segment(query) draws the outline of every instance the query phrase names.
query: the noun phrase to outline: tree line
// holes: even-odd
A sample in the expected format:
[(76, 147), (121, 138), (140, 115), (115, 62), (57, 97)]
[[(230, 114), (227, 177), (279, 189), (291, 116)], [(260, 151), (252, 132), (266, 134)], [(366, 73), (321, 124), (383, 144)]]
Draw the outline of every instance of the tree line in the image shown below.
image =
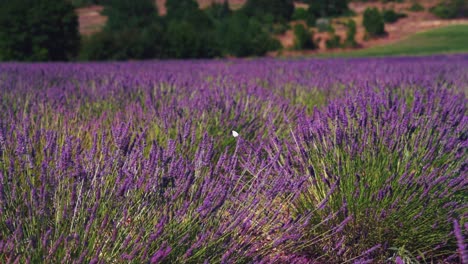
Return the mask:
[[(166, 0), (167, 15), (161, 17), (153, 0), (18, 0), (12, 1), (0, 0), (0, 60), (38, 61), (51, 60), (116, 60), (162, 58), (208, 58), (230, 56), (242, 57), (263, 55), (269, 51), (281, 49), (281, 44), (271, 36), (288, 28), (288, 22), (292, 20), (295, 11), (293, 0), (250, 0), (239, 10), (231, 10), (227, 2), (214, 4), (207, 9), (201, 10), (195, 0)], [(108, 20), (102, 31), (89, 37), (80, 37), (78, 29), (78, 20), (75, 10), (76, 6), (90, 3), (104, 5), (103, 15), (107, 16)], [(347, 10), (347, 0), (307, 0), (310, 6), (306, 15), (312, 25), (317, 17), (341, 15)]]

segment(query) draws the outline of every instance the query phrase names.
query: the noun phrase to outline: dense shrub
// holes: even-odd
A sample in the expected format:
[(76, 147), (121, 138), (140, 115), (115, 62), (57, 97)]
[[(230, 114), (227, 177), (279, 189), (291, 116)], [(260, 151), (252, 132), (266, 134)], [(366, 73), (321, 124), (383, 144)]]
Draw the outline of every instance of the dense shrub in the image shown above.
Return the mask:
[(245, 15), (241, 13), (237, 13), (223, 21), (217, 29), (218, 34), (217, 35), (221, 44), (224, 53), (228, 55), (239, 56), (241, 57), (255, 55), (259, 56), (264, 54), (269, 51), (279, 49), (281, 44), (277, 40), (273, 39), (260, 22), (254, 18), (249, 18)]
[[(82, 50), (81, 59), (98, 60), (102, 59), (117, 60), (155, 58), (208, 58), (217, 57), (227, 54), (237, 56), (263, 55), (268, 51), (280, 48), (279, 43), (271, 38), (270, 34), (274, 29), (273, 24), (265, 25), (254, 17), (249, 18), (242, 12), (231, 12), (227, 3), (215, 5), (204, 11), (200, 10), (197, 3), (193, 0), (175, 1), (166, 1), (168, 13), (165, 17), (158, 17), (156, 8), (152, 0), (109, 0), (105, 13), (109, 15), (109, 23), (101, 33), (85, 40)], [(134, 1), (140, 1), (135, 6), (130, 7)]]
[(158, 16), (157, 9), (152, 0), (107, 0), (103, 13), (109, 18), (103, 31), (96, 34), (84, 40), (80, 55), (80, 59), (87, 60), (112, 60), (143, 59), (167, 56), (164, 48), (166, 45), (165, 27), (163, 22)]
[(273, 22), (284, 22), (290, 20), (294, 12), (294, 4), (292, 0), (248, 0), (243, 7), (242, 10), (246, 14), (251, 17), (255, 17), (260, 18), (266, 16), (270, 16), (273, 18)]
[(430, 11), (435, 15), (440, 18), (445, 19), (451, 19), (456, 17), (457, 15), (457, 9), (452, 6), (447, 6), (446, 4), (442, 3), (431, 8)]
[(317, 17), (315, 13), (310, 11), (310, 9), (298, 8), (296, 8), (292, 18), (294, 20), (302, 20), (306, 22), (308, 26), (315, 26), (316, 24)]
[(377, 8), (367, 8), (364, 13), (363, 18), (363, 25), (365, 28), (368, 35), (372, 37), (376, 36), (380, 36), (385, 34), (384, 22), (383, 18), (381, 14)]
[(166, 34), (168, 42), (167, 43), (167, 56), (174, 58), (209, 58), (222, 55), (216, 39), (213, 31), (201, 31), (192, 24), (191, 24), (186, 21), (181, 21), (173, 20), (169, 22)]
[(222, 4), (220, 3), (214, 3), (207, 8), (206, 7), (205, 11), (211, 19), (216, 20), (221, 20), (225, 18), (226, 18), (232, 14), (232, 10), (230, 8), (227, 0), (225, 0)]
[(408, 10), (414, 12), (418, 12), (423, 11), (425, 10), (424, 6), (423, 6), (417, 2), (414, 2), (410, 7)]
[(314, 13), (309, 11), (309, 9), (300, 8), (296, 8), (292, 17), (292, 20), (302, 20), (306, 22), (308, 26), (312, 27), (315, 26), (315, 21), (316, 23), (317, 18)]
[(468, 15), (468, 2), (464, 0), (447, 0), (441, 2), (435, 6), (430, 9), (431, 12), (440, 18), (445, 19), (450, 19), (460, 17), (467, 17)]
[(329, 36), (329, 37), (326, 41), (326, 47), (329, 49), (333, 49), (341, 47), (341, 40), (340, 36), (339, 36), (334, 33), (330, 33)]
[(350, 19), (346, 24), (346, 29), (347, 27), (346, 34), (346, 38), (344, 44), (345, 47), (349, 47), (352, 48), (357, 47), (357, 43), (355, 39), (356, 33), (356, 24), (354, 20)]
[(385, 24), (386, 23), (393, 23), (397, 21), (401, 18), (403, 18), (407, 17), (407, 15), (403, 13), (398, 13), (393, 10), (394, 9), (389, 9), (387, 10), (383, 10), (382, 15)]
[(125, 29), (117, 31), (103, 31), (84, 39), (80, 55), (80, 60), (118, 60), (137, 59), (160, 58), (168, 57), (167, 44), (164, 30), (160, 24), (153, 24), (139, 30), (133, 29)]
[(322, 17), (331, 17), (344, 15), (349, 12), (348, 4), (348, 0), (310, 0), (308, 1), (309, 7), (309, 12), (317, 18)]
[(158, 13), (157, 8), (153, 0), (107, 0), (105, 5), (105, 9), (103, 10), (103, 14), (108, 17), (106, 25), (106, 30), (114, 31), (118, 31), (124, 29), (133, 29), (142, 28), (148, 25), (153, 23), (158, 17)]
[(333, 26), (331, 24), (331, 20), (327, 18), (321, 18), (316, 21), (316, 26), (319, 32), (328, 32), (333, 30)]
[(167, 16), (170, 17), (179, 18), (183, 18), (192, 12), (199, 9), (198, 2), (193, 0), (167, 0), (165, 4), (165, 5), (167, 12)]
[(66, 0), (69, 2), (74, 6), (77, 7), (81, 7), (91, 5), (98, 4), (102, 1), (96, 0)]
[(73, 7), (70, 3), (62, 0), (17, 0), (13, 1), (0, 1), (0, 60), (68, 60), (74, 58), (78, 50), (80, 39), (78, 31), (78, 20)]
[(292, 20), (306, 20), (309, 14), (307, 11), (307, 9), (301, 8), (296, 8), (292, 16)]
[(208, 13), (203, 11), (199, 9), (198, 3), (194, 0), (168, 0), (166, 3), (167, 15), (165, 16), (165, 20), (178, 22), (182, 21), (186, 22), (199, 30), (203, 31), (213, 28), (213, 22)]
[(313, 33), (310, 32), (304, 25), (300, 24), (296, 24), (294, 27), (294, 49), (298, 50), (309, 49), (314, 49), (316, 48), (313, 37)]

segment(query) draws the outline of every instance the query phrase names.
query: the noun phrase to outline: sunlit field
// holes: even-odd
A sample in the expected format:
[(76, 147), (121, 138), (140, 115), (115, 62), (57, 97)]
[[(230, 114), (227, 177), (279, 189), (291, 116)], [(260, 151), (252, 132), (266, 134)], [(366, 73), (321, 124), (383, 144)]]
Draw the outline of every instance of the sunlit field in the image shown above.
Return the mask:
[(274, 59), (105, 63), (32, 64), (0, 63), (0, 263), (400, 263), (468, 263), (467, 243), (468, 233), (468, 55), (412, 58), (283, 60)]

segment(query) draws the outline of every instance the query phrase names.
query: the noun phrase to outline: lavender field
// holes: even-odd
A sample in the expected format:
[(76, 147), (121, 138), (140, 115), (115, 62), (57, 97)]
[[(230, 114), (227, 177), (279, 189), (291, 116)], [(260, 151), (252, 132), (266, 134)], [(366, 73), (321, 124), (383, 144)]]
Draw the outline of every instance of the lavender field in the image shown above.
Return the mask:
[(279, 60), (268, 59), (241, 60), (47, 64), (0, 63), (0, 263), (468, 263), (468, 56), (455, 55), (438, 57), (367, 59)]

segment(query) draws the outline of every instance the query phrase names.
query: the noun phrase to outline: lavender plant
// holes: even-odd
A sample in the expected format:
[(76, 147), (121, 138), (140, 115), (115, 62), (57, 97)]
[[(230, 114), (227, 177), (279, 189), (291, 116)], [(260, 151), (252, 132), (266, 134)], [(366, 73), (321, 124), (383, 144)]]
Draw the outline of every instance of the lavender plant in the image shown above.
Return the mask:
[(0, 64), (0, 263), (301, 263), (462, 262), (466, 260), (467, 179), (467, 128), (468, 56), (454, 55), (439, 57), (333, 60), (242, 60), (48, 64)]
[[(319, 258), (335, 262), (356, 261), (373, 261), (382, 262), (395, 259), (401, 249), (420, 260), (438, 259), (451, 256), (454, 252), (455, 243), (452, 233), (452, 219), (467, 215), (467, 138), (466, 98), (438, 88), (427, 88), (423, 90), (407, 91), (368, 88), (355, 95), (349, 95), (346, 99), (335, 101), (322, 111), (316, 111), (310, 119), (306, 118), (302, 121), (289, 146), (281, 167), (294, 163), (292, 174), (306, 175), (310, 176), (310, 186), (294, 206), (296, 213), (310, 213), (313, 217), (308, 231), (310, 236), (303, 241), (299, 247), (313, 259)], [(310, 243), (318, 239), (322, 243)]]

